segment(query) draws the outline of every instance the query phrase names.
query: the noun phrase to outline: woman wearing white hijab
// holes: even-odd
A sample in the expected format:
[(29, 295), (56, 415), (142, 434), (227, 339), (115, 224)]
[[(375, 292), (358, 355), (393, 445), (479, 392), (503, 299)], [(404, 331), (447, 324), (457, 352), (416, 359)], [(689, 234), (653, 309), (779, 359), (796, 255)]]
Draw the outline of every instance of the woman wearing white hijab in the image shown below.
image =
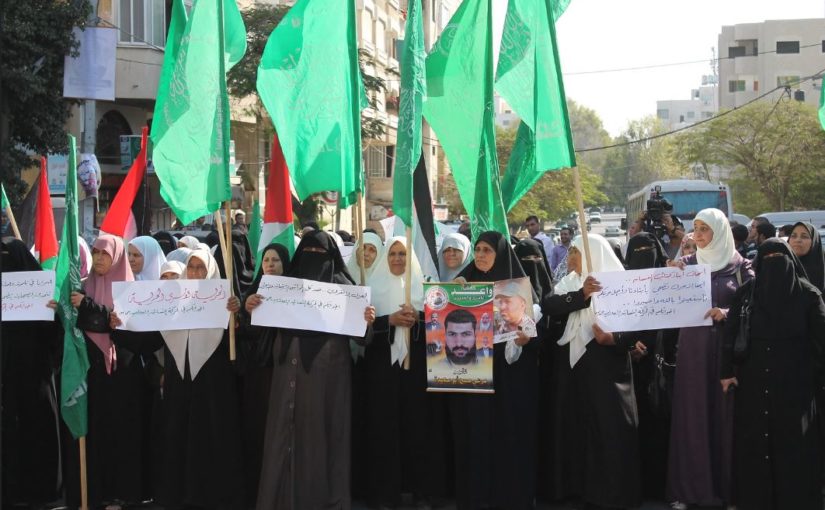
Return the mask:
[(128, 255), (129, 263), (136, 281), (151, 280), (159, 280), (161, 275), (161, 267), (167, 260), (157, 240), (150, 236), (140, 236), (130, 240), (128, 248)]
[[(159, 479), (156, 495), (160, 504), (168, 508), (188, 507), (207, 508), (243, 508), (243, 487), (238, 393), (235, 374), (229, 359), (227, 330), (222, 327), (184, 330), (159, 331), (165, 343), (165, 357), (162, 411), (164, 416)], [(220, 275), (214, 258), (207, 250), (194, 250), (188, 258), (182, 279), (219, 279)], [(232, 314), (240, 310), (240, 300), (234, 296), (227, 301), (227, 308)]]
[(355, 250), (346, 265), (348, 271), (358, 285), (365, 284), (360, 281), (361, 277), (360, 262), (360, 250), (364, 249), (365, 275), (368, 283), (372, 274), (377, 266), (376, 261), (383, 256), (384, 245), (381, 239), (378, 235), (371, 232), (364, 232), (361, 239), (359, 239)]
[(641, 504), (636, 405), (633, 389), (630, 351), (636, 342), (628, 334), (603, 332), (597, 325), (591, 298), (602, 287), (590, 273), (624, 271), (623, 266), (606, 240), (601, 236), (589, 234), (592, 265), (589, 272), (584, 261), (583, 239), (579, 235), (572, 241), (567, 260), (570, 272), (555, 286), (555, 294), (544, 300), (543, 311), (566, 322), (555, 358), (556, 422), (553, 433), (556, 454), (554, 467), (556, 498), (579, 497), (587, 504), (612, 508), (632, 508)]
[(462, 234), (452, 233), (444, 237), (443, 241), (438, 253), (438, 264), (439, 278), (441, 282), (450, 282), (455, 279), (458, 275), (472, 260), (472, 247), (468, 238)]
[(693, 234), (697, 249), (695, 254), (682, 259), (677, 266), (707, 264), (711, 272), (712, 307), (706, 315), (713, 319), (713, 325), (680, 329), (675, 377), (666, 494), (669, 501), (698, 506), (720, 506), (731, 501), (731, 458), (733, 435), (733, 392), (724, 394), (720, 385), (721, 347), (724, 337), (724, 322), (737, 289), (753, 277), (750, 261), (743, 258), (736, 250), (730, 225), (724, 213), (717, 209), (704, 209), (695, 216)]
[[(444, 451), (444, 445), (440, 442), (443, 425), (442, 399), (426, 391), (426, 341), (423, 317), (423, 289), (424, 277), (414, 251), (407, 250), (405, 237), (392, 237), (387, 242), (382, 256), (376, 259), (373, 272), (368, 281), (372, 291), (371, 300), (377, 311), (372, 342), (367, 346), (363, 363), (366, 371), (366, 436), (369, 440), (366, 446), (366, 501), (372, 505), (395, 507), (400, 505), (402, 488), (412, 492), (419, 501), (439, 494), (439, 488), (444, 486), (444, 477), (436, 474), (436, 468), (445, 465), (438, 455)], [(407, 256), (411, 256), (411, 306), (405, 305), (405, 269)], [(405, 371), (402, 367), (406, 356), (410, 357), (410, 369)], [(405, 335), (408, 330), (410, 335), (410, 352), (406, 349)]]
[(181, 263), (185, 265), (186, 261), (193, 250), (189, 248), (184, 247), (180, 247), (172, 251), (166, 255), (166, 261), (176, 261)]
[(184, 247), (193, 250), (197, 249), (200, 242), (197, 237), (191, 236), (184, 236), (178, 240), (178, 248), (182, 248)]
[(184, 272), (186, 268), (184, 263), (172, 260), (169, 260), (161, 266), (161, 270), (160, 280), (175, 280), (180, 279)]

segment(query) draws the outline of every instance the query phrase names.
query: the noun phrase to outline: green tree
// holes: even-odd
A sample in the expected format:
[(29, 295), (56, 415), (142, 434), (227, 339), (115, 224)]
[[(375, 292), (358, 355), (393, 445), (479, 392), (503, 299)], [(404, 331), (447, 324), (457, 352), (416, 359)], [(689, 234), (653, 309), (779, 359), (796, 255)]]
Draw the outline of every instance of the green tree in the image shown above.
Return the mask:
[(624, 205), (628, 195), (640, 189), (645, 185), (655, 180), (672, 179), (694, 174), (685, 162), (680, 162), (676, 156), (676, 147), (673, 138), (668, 136), (649, 140), (647, 139), (666, 132), (666, 127), (655, 117), (650, 116), (637, 120), (631, 121), (625, 131), (613, 140), (613, 144), (628, 144), (611, 149), (607, 149), (603, 171), (604, 180), (602, 188), (613, 205)]
[(29, 153), (42, 154), (53, 152), (65, 152), (67, 148), (65, 125), (70, 113), (70, 106), (75, 101), (63, 99), (64, 56), (75, 55), (79, 44), (72, 31), (77, 27), (83, 27), (92, 7), (85, 1), (26, 0), (5, 2), (0, 9), (0, 101), (0, 177), (13, 204), (18, 203), (25, 191), (25, 185), (20, 178), (20, 171), (32, 164)]
[[(567, 105), (574, 145), (576, 150), (601, 147), (611, 144), (611, 139), (608, 133), (604, 128), (602, 121), (595, 111), (577, 103), (573, 100), (568, 98)], [(577, 162), (594, 170), (598, 175), (602, 175), (606, 157), (605, 150), (582, 152), (577, 154)]]
[(757, 102), (704, 125), (691, 133), (684, 135), (679, 142), (689, 163), (707, 167), (718, 165), (733, 170), (732, 189), (735, 210), (754, 215), (769, 209), (779, 211), (790, 209), (816, 209), (825, 205), (825, 164), (825, 134), (819, 125), (816, 108), (803, 103), (786, 99), (774, 104), (767, 102)]

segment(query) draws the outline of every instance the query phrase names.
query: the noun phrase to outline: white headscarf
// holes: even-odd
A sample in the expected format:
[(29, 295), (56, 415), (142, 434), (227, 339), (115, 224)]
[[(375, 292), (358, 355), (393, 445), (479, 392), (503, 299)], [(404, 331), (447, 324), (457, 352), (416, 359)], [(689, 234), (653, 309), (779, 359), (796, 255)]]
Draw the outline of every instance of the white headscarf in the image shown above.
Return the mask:
[(200, 242), (196, 237), (192, 236), (184, 236), (178, 240), (178, 243), (183, 245), (188, 248), (193, 250), (198, 248), (198, 245)]
[(365, 232), (356, 245), (356, 249), (352, 254), (346, 265), (349, 272), (356, 284), (360, 285), (365, 283), (360, 281), (360, 267), (358, 259), (357, 250), (364, 244), (368, 244), (374, 246), (377, 252), (376, 258), (372, 265), (365, 269), (365, 274), (368, 284), (372, 274), (377, 266), (380, 258), (384, 256), (383, 249), (383, 243), (381, 239), (378, 235), (371, 232)]
[[(591, 254), (592, 267), (590, 272), (586, 266), (583, 242), (582, 236), (576, 236), (571, 243), (581, 252), (582, 262), (582, 275), (572, 271), (556, 284), (554, 292), (559, 295), (577, 291), (581, 289), (587, 276), (592, 272), (604, 272), (623, 271), (624, 267), (613, 251), (606, 239), (599, 235), (589, 233), (588, 237)], [(592, 304), (586, 308), (572, 312), (568, 316), (566, 327), (558, 345), (570, 344), (570, 364), (571, 368), (579, 361), (586, 351), (586, 346), (594, 338), (592, 326), (596, 323), (596, 319)]]
[(177, 261), (185, 264), (186, 261), (191, 254), (192, 250), (188, 248), (177, 248), (169, 253), (166, 257), (167, 261)]
[(709, 265), (712, 272), (719, 271), (728, 265), (734, 257), (736, 253), (735, 244), (729, 222), (724, 213), (718, 209), (713, 208), (709, 208), (700, 211), (696, 216), (694, 221), (698, 220), (707, 224), (713, 232), (713, 240), (704, 248), (697, 247), (696, 256), (698, 264), (705, 264)]
[[(194, 380), (202, 367), (215, 351), (221, 341), (226, 328), (206, 328), (200, 329), (160, 331), (174, 359), (181, 377), (185, 377), (184, 373), (188, 346), (188, 360), (192, 380)], [(194, 250), (187, 259), (186, 266), (192, 257), (196, 257), (204, 262), (208, 270), (206, 279), (220, 279), (220, 275), (216, 261), (208, 250)], [(184, 269), (181, 279), (186, 279), (186, 273)]]
[[(464, 234), (452, 233), (444, 237), (443, 241), (438, 253), (438, 264), (439, 278), (441, 282), (449, 282), (455, 279), (460, 272), (472, 261), (472, 249), (470, 241)], [(462, 263), (457, 268), (453, 269), (448, 268), (443, 255), (444, 251), (448, 248), (452, 248), (462, 251), (463, 255)]]
[(185, 266), (182, 262), (171, 260), (169, 260), (162, 265), (160, 269), (160, 274), (161, 276), (167, 272), (171, 272), (176, 274), (182, 276), (185, 270)]
[(90, 249), (87, 243), (83, 237), (78, 236), (78, 244), (80, 256), (81, 268), (80, 266), (81, 279), (85, 280), (88, 276), (92, 268), (93, 261)]
[[(397, 236), (389, 239), (386, 244), (382, 254), (374, 263), (375, 268), (369, 279), (369, 284), (372, 290), (371, 300), (376, 309), (376, 316), (387, 316), (399, 310), (401, 305), (405, 304), (405, 280), (404, 275), (396, 276), (390, 271), (388, 256), (394, 243), (399, 243), (406, 248), (406, 237)], [(423, 286), (424, 278), (418, 261), (413, 250), (407, 248), (407, 256), (411, 257), (411, 305), (418, 311), (423, 310)], [(398, 326), (395, 331), (393, 344), (391, 346), (391, 364), (397, 363), (401, 364), (407, 355), (407, 349), (403, 329)]]
[(139, 273), (134, 273), (135, 281), (152, 280), (159, 280), (161, 274), (161, 267), (167, 260), (158, 242), (153, 237), (147, 236), (140, 236), (131, 240), (128, 244), (135, 247), (143, 256), (144, 261), (143, 267)]

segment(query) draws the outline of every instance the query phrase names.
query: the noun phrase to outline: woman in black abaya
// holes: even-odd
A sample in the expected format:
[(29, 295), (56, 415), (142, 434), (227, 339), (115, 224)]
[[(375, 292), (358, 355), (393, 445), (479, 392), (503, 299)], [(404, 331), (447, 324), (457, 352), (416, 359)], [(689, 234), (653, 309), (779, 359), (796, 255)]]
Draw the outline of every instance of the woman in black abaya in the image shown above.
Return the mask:
[[(62, 330), (57, 321), (3, 321), (2, 327), (2, 463), (2, 507), (11, 507), (15, 504), (30, 504), (33, 508), (59, 499), (61, 484), (60, 449), (58, 419), (58, 405), (55, 376), (61, 362)], [(23, 243), (17, 239), (7, 238), (2, 240), (2, 272), (40, 271), (41, 267)]]
[[(520, 331), (518, 339), (494, 345), (494, 395), (451, 394), (450, 411), (455, 445), (456, 467), (456, 489), (457, 509), (472, 509), (490, 506), (514, 510), (534, 507), (536, 463), (538, 386), (538, 365), (537, 344)], [(525, 273), (507, 238), (497, 232), (488, 231), (480, 234), (474, 246), (474, 260), (456, 278), (468, 282), (491, 282), (526, 277)]]
[[(333, 508), (346, 510), (351, 507), (350, 488), (351, 364), (349, 338), (342, 335), (315, 331), (279, 329), (273, 349), (276, 366), (273, 374), (264, 444), (262, 466), (256, 507), (260, 510), (295, 510)], [(326, 232), (314, 231), (304, 235), (293, 258), (289, 277), (346, 285), (353, 285), (335, 241)], [(369, 326), (375, 319), (375, 309), (367, 306), (363, 315)]]
[[(820, 291), (806, 280), (802, 264), (783, 240), (772, 238), (759, 245), (756, 262), (756, 278), (745, 284), (736, 294), (726, 322), (721, 381), (725, 392), (736, 386), (734, 433), (734, 502), (739, 510), (778, 510), (783, 509), (822, 510), (820, 441), (815, 426), (818, 410), (814, 404), (815, 370), (825, 362), (825, 310)], [(737, 356), (734, 352), (743, 300), (752, 298), (747, 349)]]

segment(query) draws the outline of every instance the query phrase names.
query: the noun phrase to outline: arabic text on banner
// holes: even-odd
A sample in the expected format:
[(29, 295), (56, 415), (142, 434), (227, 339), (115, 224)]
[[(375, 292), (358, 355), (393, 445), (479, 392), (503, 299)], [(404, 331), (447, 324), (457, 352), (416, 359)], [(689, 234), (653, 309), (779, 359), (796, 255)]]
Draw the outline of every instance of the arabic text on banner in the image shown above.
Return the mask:
[(4, 272), (2, 276), (2, 321), (52, 321), (55, 317), (55, 311), (47, 307), (48, 302), (53, 298), (55, 291), (55, 271), (25, 271), (23, 272)]
[(114, 310), (123, 323), (120, 329), (135, 331), (153, 331), (216, 328), (226, 328), (229, 320), (229, 313), (226, 307), (229, 296), (229, 284), (227, 280), (167, 280), (124, 282), (113, 282), (112, 287)]
[(705, 319), (705, 315), (712, 307), (711, 295), (710, 268), (706, 265), (690, 265), (683, 270), (678, 268), (665, 268), (599, 273), (593, 275), (601, 284), (603, 290), (594, 296), (594, 310), (598, 322), (603, 329), (610, 332), (652, 330), (712, 325), (710, 319)]
[(370, 287), (334, 284), (287, 277), (263, 275), (258, 292), (263, 298), (261, 305), (252, 312), (252, 325), (325, 332), (354, 337), (361, 337), (365, 334), (367, 325), (364, 319), (364, 309), (370, 305)]

